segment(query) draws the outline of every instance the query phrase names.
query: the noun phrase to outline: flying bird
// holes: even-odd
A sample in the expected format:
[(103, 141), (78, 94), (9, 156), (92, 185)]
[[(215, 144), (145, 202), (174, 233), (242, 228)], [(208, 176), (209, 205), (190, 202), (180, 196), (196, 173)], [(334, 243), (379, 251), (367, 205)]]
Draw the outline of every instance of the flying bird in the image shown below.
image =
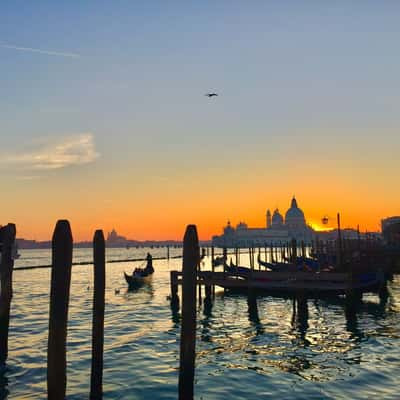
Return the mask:
[(204, 95), (210, 98), (215, 96), (219, 96), (218, 95), (217, 93), (208, 93)]

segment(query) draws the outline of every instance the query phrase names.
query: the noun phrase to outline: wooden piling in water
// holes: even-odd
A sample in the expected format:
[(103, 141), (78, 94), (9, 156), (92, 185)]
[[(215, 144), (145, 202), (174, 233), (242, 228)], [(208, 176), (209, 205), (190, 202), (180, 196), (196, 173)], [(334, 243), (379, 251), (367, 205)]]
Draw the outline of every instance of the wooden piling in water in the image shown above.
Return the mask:
[(1, 289), (0, 290), (0, 366), (6, 362), (8, 355), (8, 338), (10, 314), (11, 302), (13, 294), (12, 277), (14, 262), (12, 255), (12, 249), (15, 243), (16, 229), (15, 224), (9, 224), (0, 229), (0, 240), (2, 243), (1, 255), (0, 272)]
[[(200, 306), (202, 303), (202, 289), (201, 291), (202, 285), (199, 284), (198, 287), (198, 301)], [(199, 261), (197, 267), (197, 271), (200, 272), (201, 272), (201, 270), (200, 261)], [(200, 254), (199, 256), (199, 260), (200, 260)]]
[(343, 260), (342, 257), (342, 239), (341, 232), (340, 215), (341, 214), (337, 213), (337, 228), (338, 232), (337, 241), (337, 254), (336, 267), (340, 269), (342, 265)]
[(197, 230), (196, 225), (189, 225), (186, 230), (184, 238), (183, 259), (182, 274), (183, 272), (182, 285), (182, 319), (180, 345), (180, 359), (179, 382), (179, 400), (188, 400), (193, 399), (194, 389), (195, 352), (196, 330), (196, 272), (199, 261), (199, 248)]
[(105, 244), (104, 235), (102, 230), (96, 230), (93, 241), (94, 269), (94, 286), (93, 309), (92, 345), (91, 385), (90, 394), (90, 400), (98, 400), (102, 398), (103, 357), (104, 345), (104, 321), (105, 299)]
[(171, 298), (171, 308), (176, 311), (180, 310), (179, 309), (179, 305), (178, 286), (176, 272), (177, 271), (171, 271), (170, 274), (170, 278)]
[(291, 262), (296, 265), (297, 261), (297, 244), (296, 239), (292, 239), (291, 244), (291, 250), (292, 248), (291, 257)]
[(308, 327), (308, 303), (306, 294), (302, 291), (300, 291), (296, 294), (297, 310), (297, 319), (298, 329), (299, 329), (301, 333), (305, 334), (306, 331)]
[(65, 220), (59, 220), (56, 225), (53, 236), (52, 243), (52, 263), (51, 282), (50, 301), (49, 324), (47, 371), (48, 400), (61, 400), (65, 399), (66, 389), (66, 348), (67, 326), (69, 296), (71, 275), (73, 244), (72, 235), (69, 222)]
[[(214, 257), (215, 259), (214, 250), (214, 246), (212, 246), (211, 249), (211, 266), (212, 272), (215, 272)], [(214, 298), (215, 296), (215, 285), (212, 286), (212, 292)]]
[(270, 262), (273, 263), (275, 262), (274, 257), (273, 248), (273, 244), (271, 241), (269, 248), (270, 246)]

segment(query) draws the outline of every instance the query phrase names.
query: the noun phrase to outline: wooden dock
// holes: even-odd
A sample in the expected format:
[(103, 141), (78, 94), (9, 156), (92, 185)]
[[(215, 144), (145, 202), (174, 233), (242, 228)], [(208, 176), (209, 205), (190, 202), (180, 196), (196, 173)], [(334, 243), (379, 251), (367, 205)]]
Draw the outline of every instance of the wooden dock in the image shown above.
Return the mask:
[[(325, 242), (317, 239), (309, 243), (302, 242), (298, 243), (294, 239), (289, 243), (275, 243), (265, 244), (264, 248), (223, 248), (221, 256), (217, 255), (215, 249), (211, 247), (211, 252), (205, 251), (207, 255), (211, 253), (211, 269), (205, 268), (204, 262), (196, 265), (196, 284), (198, 288), (198, 301), (202, 302), (201, 294), (203, 286), (205, 289), (205, 298), (209, 301), (210, 294), (214, 294), (217, 286), (227, 291), (260, 292), (281, 295), (297, 295), (302, 292), (308, 296), (337, 295), (344, 294), (349, 297), (355, 296), (360, 297), (363, 292), (379, 292), (385, 285), (386, 278), (392, 274), (393, 259), (387, 256), (387, 252), (381, 241), (373, 240), (345, 240), (339, 237), (338, 240)], [(178, 288), (182, 283), (182, 273), (178, 271), (171, 271), (170, 275), (171, 293), (172, 304), (179, 304)], [(260, 266), (256, 269), (256, 256), (258, 252), (258, 259), (264, 258), (267, 262), (280, 264), (281, 271), (272, 271)], [(233, 256), (236, 261), (235, 265), (240, 265), (240, 256), (248, 255), (248, 267), (238, 267), (235, 273), (235, 267), (228, 267), (228, 255)], [(317, 265), (317, 269), (309, 268), (300, 259), (314, 260)]]
[[(363, 292), (379, 290), (380, 284), (384, 284), (384, 278), (383, 273), (369, 274), (358, 274), (327, 272), (314, 273), (306, 272), (274, 272), (253, 270), (248, 278), (233, 274), (224, 272), (202, 271), (197, 272), (196, 277), (196, 284), (208, 288), (217, 286), (226, 290), (237, 291), (245, 291), (249, 289), (255, 289), (260, 291), (269, 292), (294, 294), (300, 291), (322, 294), (345, 294), (349, 291), (354, 290), (359, 290)], [(171, 294), (176, 296), (178, 291), (178, 286), (182, 284), (182, 273), (178, 271), (171, 271)]]

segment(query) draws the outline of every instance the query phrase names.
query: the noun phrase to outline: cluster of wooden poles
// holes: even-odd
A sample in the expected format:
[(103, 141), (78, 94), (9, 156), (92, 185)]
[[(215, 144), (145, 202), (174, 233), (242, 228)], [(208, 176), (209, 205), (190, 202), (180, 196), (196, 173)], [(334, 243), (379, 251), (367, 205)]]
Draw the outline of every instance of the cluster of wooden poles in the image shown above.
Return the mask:
[[(55, 400), (65, 399), (67, 379), (66, 368), (66, 348), (68, 313), (73, 247), (72, 233), (69, 222), (65, 220), (59, 220), (56, 225), (52, 240), (52, 260), (47, 361), (47, 391), (48, 399)], [(189, 225), (184, 236), (183, 255), (182, 318), (180, 350), (179, 399), (193, 399), (193, 394), (195, 352), (196, 320), (196, 271), (200, 261), (200, 252), (196, 226)], [(104, 333), (105, 287), (105, 243), (103, 231), (98, 229), (94, 234), (93, 247), (94, 282), (91, 368), (90, 399), (102, 399)], [(15, 241), (16, 229), (14, 223), (0, 228), (1, 255), (0, 274), (1, 285), (0, 308), (0, 364), (4, 364), (8, 356), (8, 336), (12, 295), (12, 277), (14, 262), (12, 256), (12, 249)]]
[[(73, 247), (73, 240), (70, 225), (67, 220), (59, 220), (56, 225), (52, 240), (52, 263), (50, 297), (47, 360), (47, 385), (48, 399), (57, 400), (65, 399), (67, 378), (66, 371), (66, 348), (68, 313)], [(90, 394), (90, 399), (102, 399), (103, 356), (104, 338), (105, 281), (105, 243), (103, 231), (97, 230), (94, 235), (93, 243), (94, 285), (92, 338), (92, 352)], [(12, 284), (12, 275), (14, 262), (12, 256), (12, 249), (15, 239), (16, 229), (14, 224), (8, 224), (0, 230), (0, 237), (2, 244), (0, 272), (1, 287), (0, 306), (0, 363), (4, 365), (8, 356), (8, 335), (10, 316), (10, 308), (13, 291)]]

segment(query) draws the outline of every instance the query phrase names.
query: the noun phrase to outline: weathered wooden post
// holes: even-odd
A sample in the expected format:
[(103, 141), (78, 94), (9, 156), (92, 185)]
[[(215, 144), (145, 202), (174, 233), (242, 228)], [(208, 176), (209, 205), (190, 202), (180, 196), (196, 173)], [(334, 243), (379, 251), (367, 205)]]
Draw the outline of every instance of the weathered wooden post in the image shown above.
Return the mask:
[(207, 283), (205, 286), (204, 308), (205, 314), (208, 315), (210, 314), (212, 307), (212, 290), (211, 285)]
[(292, 250), (291, 255), (291, 261), (295, 266), (297, 263), (297, 244), (296, 239), (293, 238), (291, 242), (291, 246)]
[(15, 243), (16, 229), (15, 224), (9, 224), (4, 227), (0, 228), (0, 243), (2, 243), (1, 253), (0, 274), (1, 287), (0, 292), (0, 366), (6, 362), (8, 355), (8, 337), (10, 314), (11, 301), (13, 296), (12, 277), (14, 262), (12, 255), (12, 249)]
[[(211, 264), (212, 272), (215, 272), (214, 257), (215, 259), (214, 250), (214, 246), (212, 246), (211, 249)], [(213, 297), (215, 297), (215, 285), (213, 285), (212, 290)], [(224, 265), (224, 269), (225, 271), (225, 267)]]
[[(197, 274), (198, 288), (198, 297), (199, 305), (203, 304), (202, 303), (202, 289), (201, 291), (202, 286), (200, 282), (200, 274)], [(197, 266), (197, 271), (198, 273), (201, 272), (200, 257), (200, 252), (199, 254), (199, 260)]]
[(275, 262), (274, 257), (273, 248), (273, 244), (274, 243), (270, 242), (270, 262), (273, 263)]
[(284, 262), (286, 259), (286, 244), (284, 244), (286, 243), (282, 244), (281, 253), (281, 262)]
[(338, 232), (337, 239), (337, 268), (341, 268), (342, 262), (342, 241), (341, 232), (340, 219), (340, 215), (341, 214), (337, 213), (337, 228)]
[(170, 247), (171, 246), (167, 245), (167, 260), (171, 259), (170, 258)]
[(182, 307), (182, 320), (180, 344), (180, 360), (179, 383), (179, 400), (185, 400), (193, 399), (194, 389), (195, 352), (196, 330), (196, 272), (199, 261), (199, 248), (197, 230), (196, 225), (187, 226), (184, 238), (183, 258)]
[(67, 329), (68, 309), (70, 285), (73, 245), (72, 235), (69, 222), (66, 220), (59, 220), (56, 225), (53, 236), (52, 243), (52, 262), (51, 281), (49, 323), (47, 373), (48, 400), (61, 400), (65, 399), (66, 389), (66, 345)]
[(93, 309), (92, 345), (91, 385), (90, 396), (90, 400), (98, 400), (102, 398), (103, 357), (104, 341), (104, 321), (105, 299), (105, 244), (104, 235), (102, 230), (96, 230), (93, 241), (94, 269), (94, 286)]
[(301, 241), (301, 255), (303, 259), (307, 256), (306, 255), (305, 245), (304, 241)]
[(171, 306), (172, 310), (177, 312), (179, 309), (179, 302), (177, 276), (177, 272), (175, 271), (171, 271), (170, 274), (171, 297)]
[(297, 303), (297, 321), (299, 330), (303, 336), (306, 332), (308, 327), (308, 307), (307, 298), (306, 294), (302, 291), (301, 291), (299, 292), (298, 292), (296, 297)]

